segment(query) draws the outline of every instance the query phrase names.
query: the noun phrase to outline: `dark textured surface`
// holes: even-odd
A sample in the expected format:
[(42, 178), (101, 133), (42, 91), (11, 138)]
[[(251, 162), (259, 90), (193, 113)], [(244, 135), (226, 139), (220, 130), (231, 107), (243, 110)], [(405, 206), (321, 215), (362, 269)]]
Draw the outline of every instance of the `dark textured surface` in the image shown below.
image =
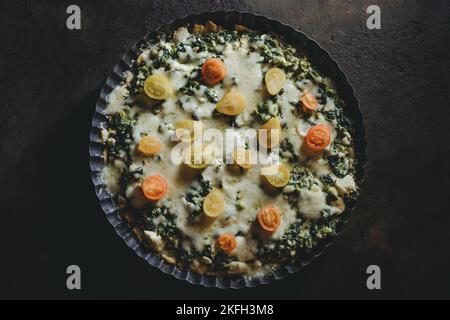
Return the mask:
[[(381, 298), (450, 297), (450, 255), (446, 247), (450, 240), (450, 219), (448, 207), (450, 169), (448, 135), (450, 78), (450, 4), (444, 1), (368, 1), (364, 0), (278, 1), (75, 1), (82, 8), (82, 31), (68, 31), (65, 26), (66, 8), (73, 1), (0, 1), (0, 78), (2, 98), (0, 108), (0, 209), (2, 216), (0, 297), (123, 298)], [(160, 272), (135, 255), (114, 232), (101, 211), (90, 180), (87, 149), (90, 118), (101, 87), (115, 64), (129, 47), (151, 29), (176, 17), (211, 9), (240, 9), (264, 14), (297, 27), (320, 42), (342, 66), (356, 90), (366, 122), (368, 153), (367, 177), (358, 205), (342, 237), (315, 262), (299, 272), (271, 285), (237, 291), (195, 287)], [(82, 291), (75, 292), (65, 289), (65, 268), (70, 264), (79, 264), (82, 270)], [(382, 7), (382, 29), (373, 31), (365, 28), (365, 8), (374, 2)], [(382, 271), (382, 291), (367, 291), (365, 269), (370, 264), (380, 264)]]

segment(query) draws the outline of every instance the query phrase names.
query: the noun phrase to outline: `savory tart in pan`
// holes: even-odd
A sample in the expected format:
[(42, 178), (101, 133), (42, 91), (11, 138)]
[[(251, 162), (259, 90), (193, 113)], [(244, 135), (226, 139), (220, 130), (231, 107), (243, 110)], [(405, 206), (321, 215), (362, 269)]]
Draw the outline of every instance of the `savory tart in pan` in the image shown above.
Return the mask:
[(100, 178), (119, 205), (120, 213), (139, 240), (168, 263), (191, 270), (197, 274), (260, 276), (271, 272), (288, 261), (298, 259), (335, 235), (342, 214), (358, 195), (353, 123), (346, 114), (344, 103), (330, 78), (319, 72), (306, 55), (276, 35), (258, 32), (239, 25), (233, 29), (225, 29), (211, 21), (205, 24), (185, 25), (170, 33), (161, 31), (155, 38), (143, 43), (129, 70), (123, 74), (123, 81), (112, 90), (106, 98), (107, 105), (103, 112), (108, 117), (101, 130), (101, 139), (104, 146), (104, 164)]

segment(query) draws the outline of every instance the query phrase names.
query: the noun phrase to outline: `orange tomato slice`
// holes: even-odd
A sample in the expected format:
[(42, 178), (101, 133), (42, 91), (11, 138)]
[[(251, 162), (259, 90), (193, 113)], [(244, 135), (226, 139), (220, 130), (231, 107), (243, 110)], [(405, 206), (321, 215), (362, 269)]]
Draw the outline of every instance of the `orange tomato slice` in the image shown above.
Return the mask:
[(258, 221), (261, 227), (266, 231), (271, 233), (275, 232), (281, 223), (281, 217), (279, 213), (278, 209), (271, 205), (262, 208), (261, 209), (258, 214)]
[(302, 96), (301, 98), (302, 108), (305, 113), (308, 112), (314, 112), (318, 107), (318, 102), (314, 95), (311, 94), (307, 92), (305, 92)]
[(308, 150), (314, 153), (319, 153), (323, 151), (330, 143), (331, 139), (331, 131), (329, 126), (324, 124), (320, 124), (314, 126), (310, 128), (306, 136), (304, 141), (306, 146)]
[(152, 175), (148, 176), (143, 180), (142, 185), (142, 189), (144, 196), (150, 200), (156, 201), (157, 200), (161, 199), (167, 193), (168, 189), (168, 184), (166, 178), (161, 175), (155, 174), (157, 175)]
[(219, 246), (224, 252), (229, 253), (233, 251), (236, 248), (237, 244), (235, 236), (229, 233), (223, 233), (225, 234), (221, 234), (217, 239), (217, 242)]
[(205, 82), (210, 85), (216, 84), (223, 80), (225, 77), (227, 73), (224, 63), (219, 59), (215, 58), (211, 58), (213, 59), (208, 59), (203, 63), (201, 71), (202, 77)]

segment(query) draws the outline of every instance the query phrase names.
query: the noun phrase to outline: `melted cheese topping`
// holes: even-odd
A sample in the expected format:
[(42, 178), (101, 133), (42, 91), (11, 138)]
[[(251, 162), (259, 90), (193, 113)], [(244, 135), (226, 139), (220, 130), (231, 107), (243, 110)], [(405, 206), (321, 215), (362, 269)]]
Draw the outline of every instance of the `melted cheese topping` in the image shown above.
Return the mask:
[[(224, 80), (224, 86), (229, 87), (233, 86), (233, 90), (241, 92), (245, 97), (247, 101), (247, 108), (236, 118), (236, 123), (240, 126), (247, 124), (251, 121), (251, 114), (256, 108), (257, 104), (262, 101), (262, 71), (260, 62), (264, 60), (261, 55), (257, 53), (251, 53), (248, 51), (248, 47), (245, 46), (235, 49), (233, 45), (227, 44), (224, 53), (224, 63), (227, 70), (227, 75)], [(232, 83), (236, 83), (235, 87)]]
[[(129, 143), (129, 167), (122, 162), (106, 165), (102, 177), (108, 189), (116, 195), (120, 192), (119, 180), (123, 171), (142, 168), (142, 177), (154, 174), (163, 174), (169, 183), (168, 195), (156, 203), (157, 207), (167, 208), (174, 217), (175, 226), (182, 233), (181, 246), (186, 252), (203, 252), (208, 246), (213, 253), (217, 252), (215, 241), (220, 234), (229, 233), (235, 235), (237, 246), (229, 256), (234, 260), (229, 266), (229, 272), (259, 273), (265, 268), (258, 260), (258, 251), (263, 244), (261, 239), (268, 239), (267, 248), (275, 248), (276, 241), (284, 241), (286, 234), (295, 223), (301, 221), (314, 221), (320, 219), (325, 210), (332, 215), (342, 213), (342, 209), (327, 203), (327, 192), (319, 178), (326, 175), (334, 177), (333, 172), (325, 158), (321, 156), (311, 159), (302, 153), (301, 144), (312, 123), (299, 115), (299, 100), (304, 89), (316, 96), (320, 95), (319, 86), (309, 79), (298, 81), (288, 77), (281, 93), (273, 100), (268, 100), (263, 83), (263, 75), (271, 65), (264, 60), (262, 53), (251, 49), (247, 37), (233, 43), (217, 44), (219, 53), (198, 50), (193, 44), (194, 38), (186, 28), (181, 28), (175, 33), (174, 42), (184, 44), (184, 50), (175, 58), (168, 58), (167, 67), (151, 69), (151, 74), (167, 74), (174, 92), (173, 96), (161, 102), (161, 112), (155, 113), (151, 107), (143, 107), (130, 103), (130, 93), (127, 83), (116, 87), (107, 98), (108, 105), (104, 113), (112, 115), (131, 106), (130, 115), (136, 119), (131, 131), (132, 139)], [(295, 205), (286, 200), (296, 189), (292, 186), (285, 187), (286, 192), (268, 190), (265, 186), (266, 181), (260, 173), (261, 165), (257, 164), (244, 171), (223, 163), (230, 153), (222, 159), (218, 159), (201, 172), (171, 162), (175, 144), (173, 140), (175, 124), (182, 120), (194, 118), (202, 120), (205, 127), (223, 130), (230, 128), (229, 120), (214, 116), (215, 104), (206, 97), (208, 90), (213, 90), (218, 101), (229, 91), (238, 91), (245, 96), (247, 103), (245, 110), (234, 119), (235, 128), (229, 134), (241, 145), (245, 145), (243, 131), (249, 128), (258, 128), (261, 124), (255, 123), (255, 113), (260, 103), (267, 102), (269, 110), (278, 110), (280, 119), (283, 125), (282, 135), (292, 146), (293, 162), (283, 161), (288, 167), (303, 166), (313, 174), (315, 183), (311, 186), (298, 189), (298, 199)], [(199, 208), (187, 199), (187, 191), (199, 176), (223, 192), (225, 205), (223, 214), (211, 222), (192, 222), (191, 216)], [(187, 86), (191, 78), (198, 78), (198, 66), (207, 59), (218, 55), (223, 61), (228, 73), (222, 83), (214, 86), (207, 86), (200, 81), (198, 86), (192, 88), (192, 94), (183, 94), (181, 89)], [(259, 209), (269, 204), (275, 206), (280, 212), (281, 222), (275, 233), (262, 235), (256, 222)], [(159, 137), (163, 147), (157, 156), (145, 157), (135, 149), (142, 137), (149, 134)], [(126, 185), (125, 194), (135, 208), (142, 208), (150, 203), (142, 194), (139, 179)], [(341, 196), (357, 187), (351, 174), (336, 181), (336, 188)], [(165, 238), (150, 230), (146, 230), (144, 234), (155, 250), (163, 251)], [(338, 134), (335, 122), (326, 120), (322, 114), (317, 114), (313, 124), (327, 123), (331, 128), (331, 141), (335, 140)], [(161, 58), (161, 52), (147, 48), (139, 58), (149, 67), (156, 56)], [(332, 111), (337, 108), (333, 99), (327, 98), (326, 103), (319, 105), (319, 110)], [(170, 42), (160, 41), (159, 46), (163, 49), (172, 48)], [(305, 227), (301, 236), (309, 236), (309, 231)], [(158, 223), (165, 218), (161, 216), (153, 223)], [(207, 256), (200, 261), (210, 262)], [(200, 271), (198, 260), (194, 265)], [(261, 39), (255, 44), (264, 44)]]

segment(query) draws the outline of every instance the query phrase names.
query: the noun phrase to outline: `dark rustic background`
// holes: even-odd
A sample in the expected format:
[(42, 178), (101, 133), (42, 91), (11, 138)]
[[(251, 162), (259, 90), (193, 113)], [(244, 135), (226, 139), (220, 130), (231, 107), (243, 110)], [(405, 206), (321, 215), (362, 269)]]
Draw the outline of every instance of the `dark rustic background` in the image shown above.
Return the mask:
[[(235, 298), (450, 298), (450, 212), (449, 207), (450, 149), (448, 127), (450, 116), (450, 5), (449, 1), (383, 0), (310, 0), (146, 1), (71, 0), (67, 1), (12, 1), (0, 0), (0, 207), (1, 219), (0, 298), (150, 298), (154, 299)], [(124, 52), (151, 29), (183, 15), (212, 9), (239, 9), (264, 14), (296, 27), (320, 42), (341, 65), (354, 87), (366, 122), (368, 153), (367, 176), (358, 205), (342, 237), (310, 266), (283, 280), (261, 287), (236, 291), (205, 288), (191, 285), (160, 272), (135, 255), (115, 233), (100, 208), (91, 183), (88, 161), (88, 134), (94, 106), (104, 81)], [(382, 268), (382, 291), (375, 292), (365, 289), (366, 266), (377, 263)], [(82, 291), (67, 291), (65, 268), (75, 263), (82, 268)], [(66, 7), (72, 3), (80, 5), (82, 12), (82, 31), (66, 30)], [(366, 7), (376, 3), (382, 7), (382, 29), (370, 31), (366, 27)]]

